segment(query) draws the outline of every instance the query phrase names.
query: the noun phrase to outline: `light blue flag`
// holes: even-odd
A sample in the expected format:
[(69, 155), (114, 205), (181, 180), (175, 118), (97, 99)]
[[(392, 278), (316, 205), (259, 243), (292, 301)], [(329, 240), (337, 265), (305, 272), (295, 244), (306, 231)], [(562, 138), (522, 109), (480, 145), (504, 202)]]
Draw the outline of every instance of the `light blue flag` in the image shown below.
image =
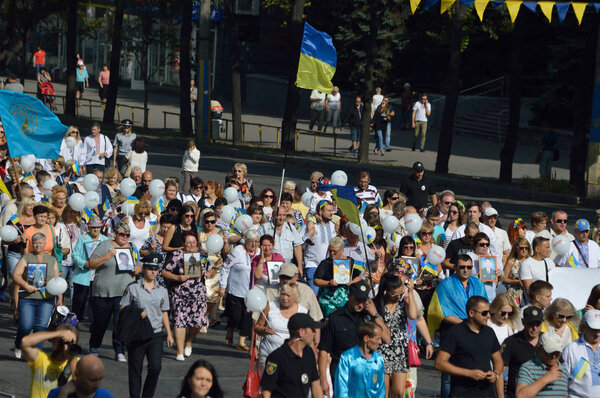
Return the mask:
[(41, 159), (56, 159), (59, 155), (61, 142), (67, 130), (67, 126), (63, 125), (55, 114), (50, 111), (41, 101), (30, 95), (0, 89), (0, 115), (4, 128), (10, 154), (13, 158), (32, 154)]

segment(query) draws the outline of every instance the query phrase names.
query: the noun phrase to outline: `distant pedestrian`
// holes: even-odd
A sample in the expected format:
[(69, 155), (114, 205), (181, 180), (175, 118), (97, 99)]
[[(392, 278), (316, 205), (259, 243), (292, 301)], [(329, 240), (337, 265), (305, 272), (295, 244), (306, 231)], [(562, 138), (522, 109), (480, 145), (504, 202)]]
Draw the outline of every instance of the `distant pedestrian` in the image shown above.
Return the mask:
[(543, 132), (543, 136), (539, 141), (540, 145), (537, 159), (539, 163), (539, 170), (540, 178), (552, 178), (552, 160), (559, 160), (554, 158), (554, 153), (557, 142), (557, 136), (555, 132), (547, 121), (544, 121), (542, 126)]
[(417, 139), (418, 139), (420, 134), (420, 151), (425, 152), (424, 148), (426, 139), (428, 117), (431, 115), (431, 105), (428, 101), (428, 96), (424, 93), (422, 93), (419, 101), (415, 103), (413, 107), (412, 120), (412, 128), (414, 128), (414, 134), (413, 138), (412, 151), (416, 150)]
[(327, 95), (324, 93), (317, 90), (312, 90), (310, 97), (310, 103), (311, 101), (310, 110), (310, 119), (309, 130), (313, 130), (314, 125), (317, 124), (317, 130), (322, 131), (325, 113), (324, 107)]
[(11, 74), (7, 77), (7, 79), (5, 85), (4, 84), (4, 89), (15, 92), (23, 93), (24, 91), (24, 87), (21, 83), (17, 81), (15, 76)]
[(102, 103), (105, 103), (107, 97), (110, 79), (110, 72), (108, 67), (105, 63), (104, 65), (103, 63), (102, 70), (99, 74), (98, 79), (99, 87), (100, 87), (99, 91), (99, 95)]
[(376, 145), (374, 151), (375, 155), (379, 149), (381, 156), (384, 156), (384, 139), (383, 135), (387, 130), (387, 126), (391, 119), (391, 115), (390, 111), (388, 107), (388, 102), (384, 100), (381, 105), (377, 107), (374, 113), (372, 124), (373, 128), (376, 133)]
[(46, 52), (41, 48), (41, 44), (37, 44), (37, 49), (33, 54), (33, 59), (32, 57), (33, 66), (36, 70), (36, 78), (39, 73), (40, 73), (40, 69), (44, 67), (45, 67), (45, 60)]
[(83, 63), (79, 64), (76, 72), (76, 89), (77, 107), (81, 106), (81, 99), (85, 90), (85, 88), (89, 88), (89, 75)]
[(371, 116), (373, 117), (374, 114), (376, 109), (380, 106), (384, 98), (385, 97), (381, 94), (382, 90), (379, 86), (375, 89), (375, 93), (372, 98), (371, 105)]
[(324, 108), (326, 113), (325, 126), (323, 131), (326, 131), (328, 125), (331, 125), (333, 129), (333, 133), (335, 133), (336, 127), (340, 126), (339, 125), (340, 111), (342, 106), (341, 101), (341, 95), (337, 86), (334, 86), (331, 94), (328, 94), (325, 103)]
[(387, 107), (389, 114), (389, 119), (386, 127), (384, 139), (385, 151), (387, 152), (391, 151), (390, 145), (391, 141), (392, 118), (395, 116), (395, 112), (392, 105), (390, 104), (389, 99), (390, 98), (384, 97), (383, 102), (387, 103)]
[(190, 83), (190, 98), (191, 114), (195, 115), (196, 113), (196, 108), (198, 93), (197, 89), (195, 86), (195, 80), (191, 78)]
[(182, 161), (182, 168), (183, 182), (181, 186), (181, 192), (185, 194), (191, 194), (194, 192), (190, 192), (190, 182), (192, 178), (196, 177), (198, 170), (199, 162), (201, 154), (197, 148), (194, 140), (189, 140), (186, 151), (184, 153)]
[[(345, 119), (345, 123), (349, 125), (352, 143), (349, 150), (353, 155), (357, 154), (358, 149), (358, 145), (360, 141), (361, 132), (362, 124), (362, 118), (364, 107), (362, 100), (360, 96), (356, 96), (354, 105), (349, 111)], [(342, 127), (343, 130), (343, 124)]]
[(132, 128), (133, 122), (129, 119), (125, 119), (121, 121), (121, 125), (119, 128), (119, 132), (117, 133), (113, 142), (113, 155), (112, 166), (118, 169), (118, 170), (122, 175), (126, 175), (127, 173), (128, 166), (131, 166), (129, 161), (128, 156), (132, 149), (132, 143), (137, 137), (135, 133), (132, 133)]

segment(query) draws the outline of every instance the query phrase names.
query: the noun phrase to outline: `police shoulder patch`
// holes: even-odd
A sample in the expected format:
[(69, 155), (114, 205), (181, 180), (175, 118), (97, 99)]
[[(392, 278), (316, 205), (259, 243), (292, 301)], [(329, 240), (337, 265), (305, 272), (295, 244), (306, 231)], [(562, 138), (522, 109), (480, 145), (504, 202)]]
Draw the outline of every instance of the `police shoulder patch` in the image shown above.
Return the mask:
[(267, 361), (266, 372), (269, 375), (271, 375), (276, 371), (278, 364), (270, 361), (268, 363)]

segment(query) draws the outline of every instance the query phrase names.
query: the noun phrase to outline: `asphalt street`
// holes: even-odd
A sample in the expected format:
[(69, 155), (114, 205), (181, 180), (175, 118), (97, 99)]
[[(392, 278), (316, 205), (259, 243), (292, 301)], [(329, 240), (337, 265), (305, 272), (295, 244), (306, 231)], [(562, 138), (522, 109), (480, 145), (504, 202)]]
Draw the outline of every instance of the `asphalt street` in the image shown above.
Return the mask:
[[(207, 335), (199, 335), (194, 344), (192, 357), (183, 362), (175, 361), (175, 350), (166, 348), (156, 397), (175, 397), (179, 390), (183, 376), (194, 360), (202, 358), (211, 362), (217, 370), (219, 381), (227, 397), (241, 397), (241, 389), (248, 367), (248, 354), (224, 346), (225, 329), (223, 324), (216, 329), (210, 329)], [(30, 379), (30, 373), (25, 362), (14, 359), (13, 350), (13, 343), (16, 327), (12, 320), (7, 303), (1, 303), (0, 308), (0, 391), (9, 393), (19, 397), (26, 397)], [(522, 217), (527, 221), (532, 211), (541, 210), (549, 214), (556, 208), (563, 208), (569, 213), (569, 227), (571, 231), (576, 218), (585, 217), (591, 222), (595, 222), (595, 209), (546, 203), (519, 201), (498, 197), (494, 198), (464, 197), (457, 191), (457, 197), (465, 201), (486, 199), (491, 201), (500, 214), (501, 221), (506, 225), (517, 217)], [(105, 335), (103, 346), (100, 350), (100, 355), (106, 367), (106, 375), (102, 386), (110, 390), (118, 397), (124, 397), (128, 395), (127, 365), (114, 361), (111, 345), (111, 332)], [(149, 149), (149, 170), (153, 171), (155, 178), (163, 178), (180, 174), (182, 151), (164, 147)], [(249, 172), (249, 178), (253, 180), (257, 195), (264, 187), (274, 187), (278, 192), (281, 179), (281, 165), (259, 161), (246, 161)], [(200, 176), (205, 180), (213, 179), (221, 183), (236, 162), (245, 160), (211, 155), (202, 155), (200, 163)], [(439, 392), (439, 373), (433, 370), (432, 361), (424, 361), (424, 366), (418, 370), (419, 377), (417, 397), (432, 397)], [(286, 170), (286, 179), (291, 179), (306, 187), (311, 170), (307, 168), (294, 167)], [(380, 189), (399, 186), (401, 181), (391, 181), (383, 173), (372, 176), (372, 183)], [(80, 339), (84, 350), (88, 348), (88, 324), (84, 322)], [(350, 184), (356, 184), (356, 176), (349, 175)], [(331, 170), (321, 170), (329, 176), (335, 169), (333, 164)]]

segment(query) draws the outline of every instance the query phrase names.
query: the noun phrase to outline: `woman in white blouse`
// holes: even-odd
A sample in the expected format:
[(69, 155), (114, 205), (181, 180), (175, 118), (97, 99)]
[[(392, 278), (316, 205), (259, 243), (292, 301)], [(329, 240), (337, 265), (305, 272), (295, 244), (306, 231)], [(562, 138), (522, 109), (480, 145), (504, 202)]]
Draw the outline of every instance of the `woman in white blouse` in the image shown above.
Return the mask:
[(227, 293), (225, 302), (226, 308), (225, 313), (228, 319), (227, 326), (226, 345), (233, 345), (233, 338), (234, 328), (239, 329), (239, 338), (236, 349), (245, 351), (249, 351), (249, 347), (246, 343), (246, 338), (250, 336), (252, 324), (252, 319), (251, 314), (247, 311), (244, 299), (249, 289), (252, 260), (261, 253), (258, 246), (259, 236), (256, 231), (250, 230), (244, 234), (245, 244), (238, 246), (229, 254), (221, 268), (219, 281), (220, 285), (219, 295), (222, 297)]
[[(77, 161), (80, 166), (84, 165), (86, 157), (83, 142), (80, 136), (79, 129), (75, 126), (70, 126), (67, 131), (61, 143), (59, 155), (63, 157), (66, 164), (70, 160)], [(72, 137), (75, 139), (76, 143), (74, 147), (70, 148), (67, 145), (66, 140), (68, 137)]]
[(490, 317), (488, 320), (488, 325), (495, 333), (499, 343), (501, 345), (506, 338), (517, 332), (515, 321), (518, 316), (520, 316), (519, 308), (512, 297), (505, 293), (497, 295), (490, 305)]

